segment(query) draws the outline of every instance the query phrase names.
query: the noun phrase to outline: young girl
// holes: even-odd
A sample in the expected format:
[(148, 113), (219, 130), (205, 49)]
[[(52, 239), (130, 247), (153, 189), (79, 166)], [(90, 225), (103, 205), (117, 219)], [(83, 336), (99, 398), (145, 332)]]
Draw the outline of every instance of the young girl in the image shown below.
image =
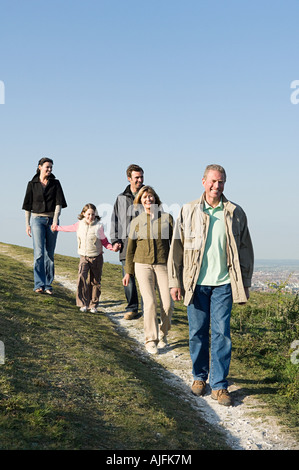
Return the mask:
[[(78, 217), (79, 221), (73, 225), (65, 226), (52, 226), (52, 231), (73, 232), (77, 232), (78, 250), (80, 257), (78, 272), (77, 292), (76, 299), (76, 305), (80, 307), (80, 312), (86, 312), (89, 308), (92, 313), (96, 313), (101, 291), (101, 280), (103, 264), (103, 250), (102, 246), (112, 251), (118, 251), (118, 246), (113, 247), (108, 241), (104, 233), (103, 225), (99, 223), (100, 219), (97, 212), (95, 205), (89, 203), (84, 206)], [(90, 276), (88, 280), (88, 273)]]

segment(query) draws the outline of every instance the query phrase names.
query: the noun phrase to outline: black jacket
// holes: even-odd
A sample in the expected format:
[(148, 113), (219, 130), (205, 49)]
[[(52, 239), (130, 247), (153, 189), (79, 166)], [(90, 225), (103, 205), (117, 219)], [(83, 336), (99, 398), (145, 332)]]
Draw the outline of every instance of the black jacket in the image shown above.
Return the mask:
[(62, 188), (60, 183), (53, 174), (50, 175), (49, 180), (47, 186), (43, 188), (37, 173), (28, 183), (26, 192), (23, 204), (22, 209), (27, 211), (31, 211), (35, 213), (45, 213), (54, 212), (56, 205), (60, 205), (63, 208), (67, 207), (67, 205)]

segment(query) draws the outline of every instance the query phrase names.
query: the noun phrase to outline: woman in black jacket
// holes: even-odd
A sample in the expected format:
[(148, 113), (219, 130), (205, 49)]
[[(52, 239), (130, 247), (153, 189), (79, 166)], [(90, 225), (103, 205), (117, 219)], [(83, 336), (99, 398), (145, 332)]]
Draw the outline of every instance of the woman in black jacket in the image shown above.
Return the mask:
[(34, 260), (34, 291), (38, 293), (45, 292), (52, 295), (52, 284), (54, 277), (54, 254), (57, 236), (57, 232), (53, 232), (51, 229), (52, 224), (58, 224), (58, 219), (61, 209), (67, 206), (61, 185), (52, 173), (53, 160), (49, 158), (45, 157), (38, 162), (38, 166), (36, 174), (28, 184), (22, 208), (25, 212), (26, 226), (26, 233), (33, 238)]

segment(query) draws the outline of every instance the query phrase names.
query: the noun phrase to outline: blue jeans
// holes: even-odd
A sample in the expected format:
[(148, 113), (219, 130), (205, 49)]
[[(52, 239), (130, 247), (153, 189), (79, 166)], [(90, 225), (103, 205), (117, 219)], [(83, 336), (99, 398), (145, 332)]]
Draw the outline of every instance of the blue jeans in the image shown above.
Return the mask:
[[(136, 284), (135, 280), (135, 276), (130, 276), (130, 278), (128, 286), (125, 286), (124, 289), (125, 295), (128, 303), (126, 309), (124, 309), (128, 312), (138, 312), (138, 296)], [(122, 271), (123, 277), (125, 274), (125, 270), (124, 268), (125, 264), (125, 260), (123, 260), (122, 263)]]
[[(191, 358), (193, 367), (192, 371), (194, 380), (201, 380), (206, 381), (209, 375), (209, 383), (212, 389), (217, 390), (222, 389), (226, 389), (228, 385), (226, 378), (228, 374), (229, 370), (231, 355), (230, 322), (232, 302), (231, 284), (227, 284), (219, 286), (205, 286), (197, 285), (195, 291), (192, 303), (187, 308), (189, 327), (189, 345)], [(210, 322), (211, 324), (211, 363), (209, 369), (209, 336)]]
[(52, 283), (54, 279), (54, 254), (57, 237), (57, 232), (52, 232), (51, 227), (53, 220), (51, 217), (37, 216), (32, 216), (31, 231), (33, 240), (34, 258), (34, 290), (41, 288), (44, 290), (52, 290)]

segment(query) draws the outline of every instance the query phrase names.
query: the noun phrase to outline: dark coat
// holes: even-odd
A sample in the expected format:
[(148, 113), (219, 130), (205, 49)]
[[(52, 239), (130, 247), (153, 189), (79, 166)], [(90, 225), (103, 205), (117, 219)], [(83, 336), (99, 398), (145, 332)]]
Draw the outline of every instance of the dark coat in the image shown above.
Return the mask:
[(60, 183), (53, 174), (50, 175), (48, 183), (44, 189), (41, 183), (37, 173), (28, 183), (22, 209), (27, 211), (31, 211), (35, 213), (45, 213), (54, 212), (56, 205), (60, 205), (63, 208), (67, 207), (67, 205), (62, 188)]
[(134, 196), (130, 189), (130, 185), (128, 185), (123, 193), (119, 194), (116, 200), (113, 211), (111, 219), (111, 226), (110, 237), (112, 245), (117, 242), (121, 244), (121, 249), (119, 253), (119, 257), (120, 261), (125, 260), (126, 256), (127, 245), (130, 226), (132, 219), (136, 217), (140, 213), (135, 208), (133, 204), (134, 200)]

